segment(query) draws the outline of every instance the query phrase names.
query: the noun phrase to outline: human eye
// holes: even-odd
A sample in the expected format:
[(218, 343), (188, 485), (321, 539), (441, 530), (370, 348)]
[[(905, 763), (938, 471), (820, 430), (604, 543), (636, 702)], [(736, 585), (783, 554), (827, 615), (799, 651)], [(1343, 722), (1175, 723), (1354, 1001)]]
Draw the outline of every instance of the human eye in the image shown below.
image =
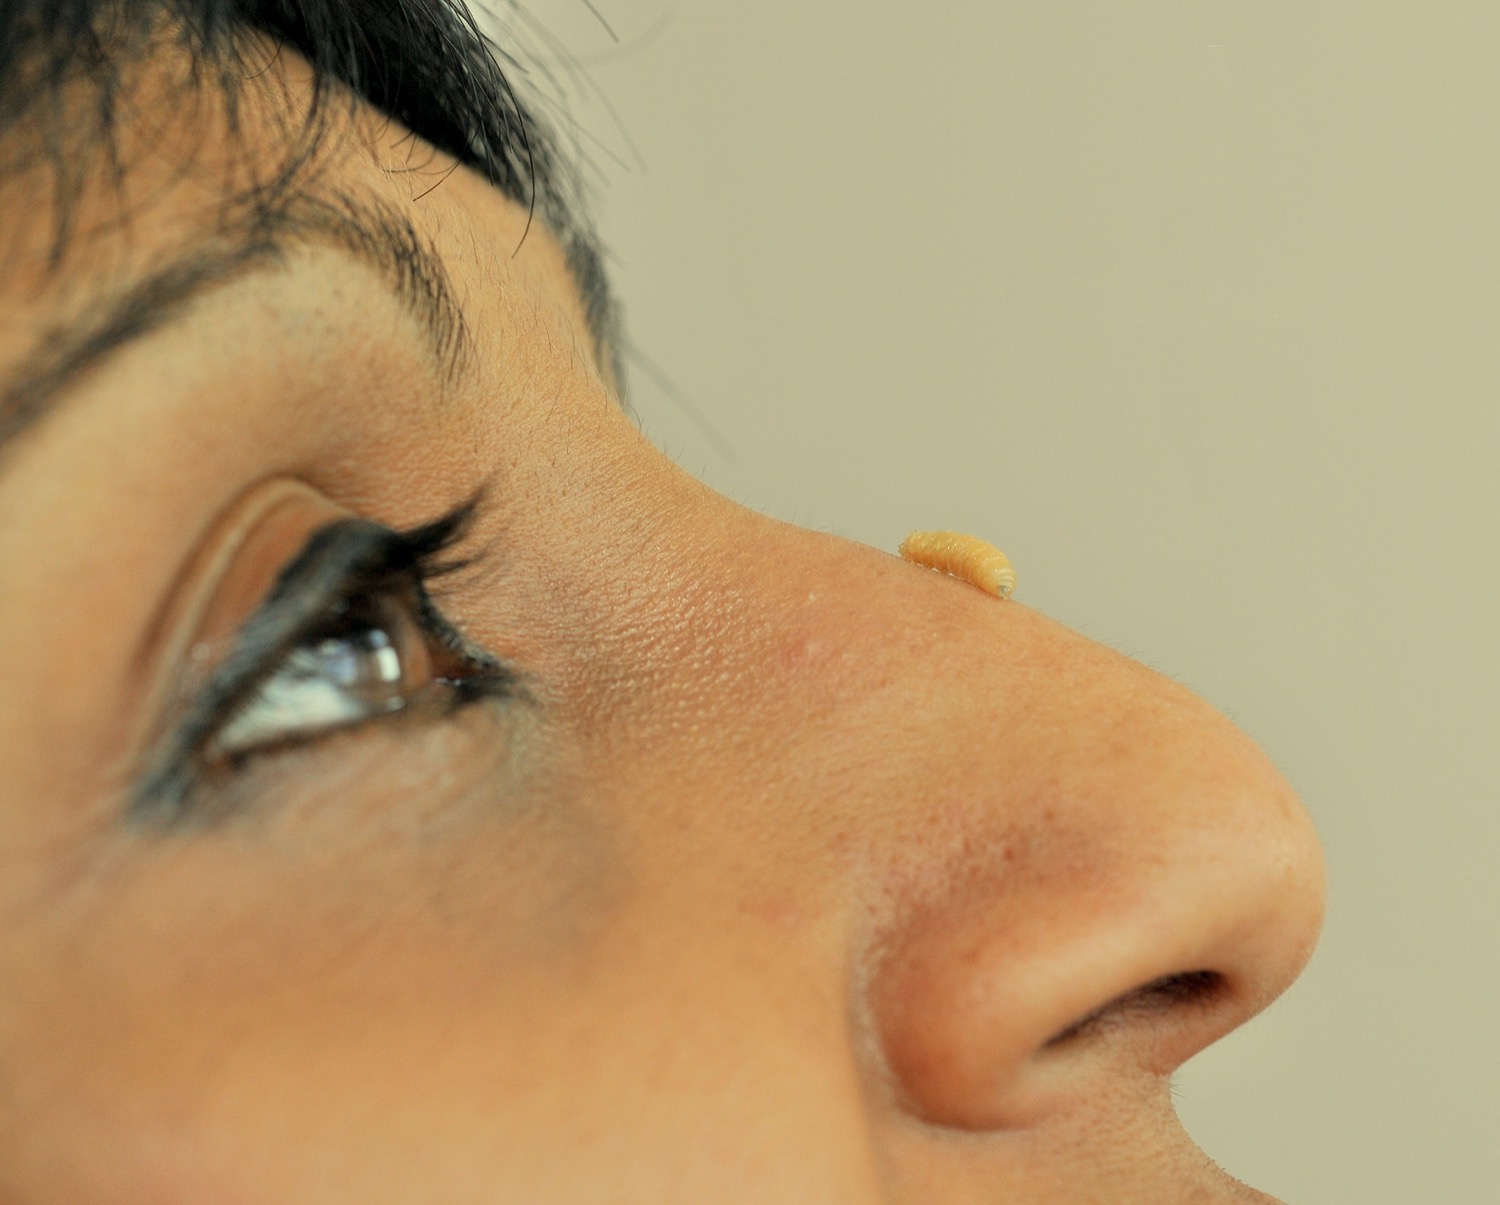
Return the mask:
[(515, 673), (462, 635), (434, 604), (427, 588), (432, 580), (470, 567), (475, 561), (444, 561), (444, 555), (463, 535), (476, 503), (471, 501), (438, 521), (403, 533), (363, 519), (345, 519), (316, 530), (242, 629), (137, 790), (131, 813), (138, 819), (168, 824), (208, 818), (214, 786), (240, 774), (252, 762), (406, 711), (439, 719), (482, 700), (518, 697), (523, 693)]

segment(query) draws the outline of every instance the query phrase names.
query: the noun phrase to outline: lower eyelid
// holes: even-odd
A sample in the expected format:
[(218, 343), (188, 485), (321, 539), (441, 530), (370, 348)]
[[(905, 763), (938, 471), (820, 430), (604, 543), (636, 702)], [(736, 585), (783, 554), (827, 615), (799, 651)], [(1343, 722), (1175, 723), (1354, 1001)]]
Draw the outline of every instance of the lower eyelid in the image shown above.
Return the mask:
[[(424, 794), (448, 781), (457, 759), (478, 755), (491, 762), (508, 759), (514, 718), (506, 698), (478, 698), (456, 706), (445, 688), (429, 689), (403, 709), (301, 739), (227, 758), (223, 764), (205, 767), (192, 788), (193, 800), (188, 812), (195, 821), (212, 824), (240, 816), (253, 819), (269, 805), (279, 809), (314, 800), (336, 809), (362, 805), (366, 798), (398, 789)], [(469, 747), (455, 751), (455, 743)]]

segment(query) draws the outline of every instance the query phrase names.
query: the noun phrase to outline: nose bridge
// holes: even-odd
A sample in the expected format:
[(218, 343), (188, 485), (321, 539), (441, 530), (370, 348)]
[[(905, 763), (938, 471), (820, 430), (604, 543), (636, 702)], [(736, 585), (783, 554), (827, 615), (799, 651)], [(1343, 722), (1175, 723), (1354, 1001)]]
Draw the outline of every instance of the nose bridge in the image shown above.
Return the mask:
[[(1323, 868), (1318, 841), (1299, 800), (1263, 754), (1223, 716), (1181, 686), (1021, 605), (862, 546), (778, 524), (748, 532), (729, 577), (745, 614), (757, 693), (779, 701), (748, 713), (774, 748), (774, 844), (799, 864), (832, 867), (822, 885), (848, 903), (852, 1012), (866, 1028), (864, 1047), (879, 1054), (869, 1073), (910, 1110), (932, 1122), (966, 1128), (1025, 1125), (1057, 1109), (1084, 1106), (1091, 1076), (1117, 1073), (1124, 1048), (1133, 1072), (1161, 1075), (1265, 1006), (1292, 981), (1310, 956), (1323, 915)], [(747, 721), (731, 690), (704, 712), (727, 733)], [(1190, 1000), (1160, 984), (1172, 978), (1203, 988)], [(1101, 1010), (1104, 1016), (1061, 1043), (1051, 1040)]]

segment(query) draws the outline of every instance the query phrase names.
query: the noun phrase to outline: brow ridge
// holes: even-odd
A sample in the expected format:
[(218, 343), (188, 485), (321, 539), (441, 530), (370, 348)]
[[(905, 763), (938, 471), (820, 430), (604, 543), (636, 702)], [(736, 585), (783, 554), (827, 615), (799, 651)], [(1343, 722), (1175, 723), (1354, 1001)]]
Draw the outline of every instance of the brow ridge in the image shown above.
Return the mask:
[(453, 282), (438, 252), (404, 213), (377, 198), (299, 189), (245, 208), (221, 221), (214, 232), (108, 298), (90, 305), (80, 317), (46, 332), (0, 389), (0, 471), (23, 434), (37, 426), (88, 376), (122, 348), (182, 319), (194, 304), (257, 271), (287, 269), (296, 251), (328, 246), (373, 269), (388, 281), (396, 298), (417, 321), (444, 380), (461, 375), (472, 344)]

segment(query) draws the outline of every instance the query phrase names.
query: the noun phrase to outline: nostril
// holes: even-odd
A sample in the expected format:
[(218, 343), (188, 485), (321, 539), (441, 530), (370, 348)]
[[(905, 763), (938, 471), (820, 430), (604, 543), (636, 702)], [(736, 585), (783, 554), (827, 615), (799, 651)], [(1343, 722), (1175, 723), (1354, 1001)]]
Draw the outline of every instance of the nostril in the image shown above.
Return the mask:
[(1225, 977), (1216, 971), (1193, 971), (1162, 976), (1117, 997), (1073, 1022), (1044, 1043), (1042, 1049), (1053, 1049), (1138, 1019), (1143, 1020), (1169, 1013), (1182, 1013), (1188, 1010), (1205, 1011), (1221, 1000), (1228, 989)]

